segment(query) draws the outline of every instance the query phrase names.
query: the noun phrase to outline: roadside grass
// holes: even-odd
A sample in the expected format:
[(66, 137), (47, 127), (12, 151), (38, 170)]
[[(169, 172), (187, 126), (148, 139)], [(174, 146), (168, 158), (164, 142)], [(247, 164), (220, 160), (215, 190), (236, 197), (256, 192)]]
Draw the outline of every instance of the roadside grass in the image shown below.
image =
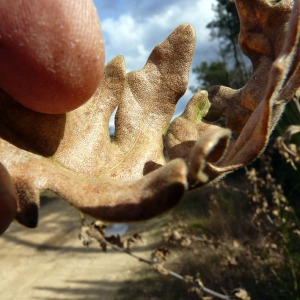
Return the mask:
[[(254, 192), (253, 188), (254, 184), (249, 179), (249, 175), (242, 170), (229, 176), (223, 181), (214, 187), (210, 187), (189, 193), (178, 207), (168, 214), (155, 221), (157, 226), (152, 236), (158, 247), (167, 247), (171, 253), (164, 266), (180, 274), (200, 278), (205, 286), (217, 292), (230, 295), (235, 288), (243, 288), (249, 293), (252, 299), (277, 300), (300, 300), (300, 251), (300, 228), (297, 217), (288, 203), (271, 204), (275, 191), (264, 191), (264, 186)], [(159, 300), (200, 299), (199, 295), (189, 289), (185, 283), (170, 277), (159, 274), (149, 267), (141, 265), (141, 270), (119, 290), (114, 300), (142, 299)], [(269, 210), (262, 211), (264, 206), (268, 205), (265, 201), (269, 201)], [(270, 199), (263, 198), (269, 192)], [(276, 210), (277, 216), (269, 215)], [(198, 241), (191, 238), (198, 237)]]

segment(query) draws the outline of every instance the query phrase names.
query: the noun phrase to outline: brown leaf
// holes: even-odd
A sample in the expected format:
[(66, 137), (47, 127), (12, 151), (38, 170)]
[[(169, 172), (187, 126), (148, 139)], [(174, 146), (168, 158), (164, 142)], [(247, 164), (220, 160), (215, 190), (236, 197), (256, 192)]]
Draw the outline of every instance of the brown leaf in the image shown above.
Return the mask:
[(89, 246), (91, 244), (92, 240), (89, 233), (89, 228), (90, 230), (89, 226), (82, 226), (79, 234), (79, 239), (82, 240), (83, 245), (85, 246)]
[[(15, 184), (18, 196), (18, 207), (17, 220), (26, 226), (36, 227), (38, 218), (39, 195), (41, 190), (50, 189), (84, 213), (105, 221), (120, 222), (144, 220), (161, 214), (177, 204), (187, 189), (201, 186), (251, 162), (263, 151), (270, 134), (284, 107), (285, 102), (296, 91), (300, 83), (299, 35), (300, 27), (299, 1), (284, 0), (273, 6), (265, 0), (236, 1), (241, 21), (240, 45), (245, 54), (249, 56), (253, 64), (253, 74), (246, 86), (238, 91), (219, 86), (213, 87), (207, 92), (198, 92), (189, 102), (184, 113), (169, 125), (177, 103), (187, 88), (189, 72), (195, 45), (195, 33), (190, 25), (181, 25), (162, 43), (155, 47), (143, 69), (126, 74), (124, 59), (118, 56), (108, 64), (97, 92), (86, 104), (72, 112), (62, 115), (48, 115), (37, 113), (23, 107), (0, 90), (0, 141), (1, 161), (7, 169)], [(111, 141), (108, 130), (110, 116), (117, 107), (115, 135)], [(227, 119), (227, 129), (210, 123), (223, 115)]]
[(114, 245), (119, 247), (120, 248), (124, 248), (124, 245), (122, 241), (120, 236), (118, 235), (116, 236), (112, 235), (114, 236), (105, 237), (105, 240)]
[(181, 242), (181, 246), (186, 247), (187, 248), (191, 246), (192, 242), (192, 241), (189, 237), (185, 237)]
[(233, 293), (234, 298), (232, 299), (241, 300), (251, 300), (251, 299), (248, 293), (243, 289), (242, 289), (238, 288), (240, 289), (235, 289), (233, 292)]
[[(0, 119), (0, 139), (1, 160), (8, 169), (16, 184), (19, 198), (17, 219), (26, 226), (35, 227), (37, 223), (40, 190), (50, 189), (81, 211), (99, 219), (116, 222), (148, 219), (169, 209), (178, 203), (187, 188), (187, 168), (185, 162), (180, 159), (166, 163), (163, 153), (163, 137), (174, 112), (176, 104), (187, 88), (189, 71), (195, 45), (195, 35), (191, 25), (181, 25), (162, 43), (155, 47), (143, 69), (126, 74), (123, 57), (117, 57), (106, 66), (105, 73), (97, 92), (85, 105), (65, 115), (47, 115), (36, 113), (21, 106), (2, 91), (0, 98), (2, 109)], [(117, 107), (116, 131), (112, 142), (108, 130), (109, 118)]]
[(293, 135), (299, 133), (300, 131), (300, 126), (298, 125), (290, 125), (286, 130), (283, 136), (285, 140), (290, 140)]
[(162, 266), (164, 265), (160, 264), (155, 264), (154, 263), (153, 268), (161, 274), (163, 275), (167, 275), (165, 276), (169, 275), (170, 271), (169, 273), (169, 270)]
[(107, 245), (104, 241), (100, 241), (99, 244), (102, 249), (103, 252), (107, 252)]
[(238, 261), (237, 261), (236, 257), (229, 255), (226, 256), (226, 257), (228, 265), (232, 266), (236, 266), (238, 265)]
[(159, 263), (166, 260), (167, 256), (170, 254), (170, 250), (168, 248), (164, 247), (161, 247), (157, 249), (152, 253), (152, 258), (153, 262), (158, 263)]
[[(251, 59), (253, 66), (253, 73), (248, 83), (242, 89), (236, 90), (221, 86), (216, 86), (209, 89), (208, 96), (211, 106), (207, 115), (203, 113), (197, 114), (201, 107), (209, 107), (206, 93), (201, 91), (192, 98), (183, 115), (173, 121), (167, 136), (167, 151), (171, 158), (180, 157), (189, 162), (189, 180), (193, 187), (200, 186), (205, 184), (253, 161), (264, 149), (268, 141), (271, 131), (283, 110), (286, 102), (300, 86), (300, 50), (299, 46), (300, 34), (299, 1), (284, 0), (275, 5), (271, 5), (267, 0), (259, 0), (249, 1), (235, 0), (241, 21), (240, 45), (243, 52)], [(220, 119), (221, 115), (226, 117), (226, 126), (235, 134), (230, 138), (230, 133), (224, 129), (207, 122), (198, 122), (202, 118), (210, 122)]]
[(138, 233), (136, 233), (132, 235), (133, 240), (135, 241), (136, 240), (143, 241), (142, 236)]
[(178, 230), (174, 230), (172, 234), (172, 239), (176, 240), (180, 240), (182, 237), (182, 233), (179, 231)]

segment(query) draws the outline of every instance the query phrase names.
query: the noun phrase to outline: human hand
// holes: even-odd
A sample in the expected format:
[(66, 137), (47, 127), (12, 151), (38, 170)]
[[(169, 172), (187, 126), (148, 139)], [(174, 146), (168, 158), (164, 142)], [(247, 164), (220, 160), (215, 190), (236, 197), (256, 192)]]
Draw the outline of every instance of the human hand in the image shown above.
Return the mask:
[(54, 0), (41, 1), (37, 0), (0, 0), (0, 18), (1, 22), (0, 31), (0, 87), (4, 90), (14, 99), (28, 108), (43, 113), (59, 114), (72, 110), (81, 105), (92, 96), (99, 84), (104, 68), (104, 47), (100, 23), (97, 12), (92, 0), (78, 0), (74, 1)]
[(17, 210), (16, 193), (16, 192), (15, 188), (7, 171), (0, 162), (0, 235), (5, 231), (10, 224), (14, 218)]
[[(78, 0), (74, 1), (52, 0), (43, 1), (37, 0), (0, 0), (0, 83), (0, 87), (4, 90), (15, 100), (26, 107), (39, 112), (51, 114), (60, 114), (72, 110), (86, 102), (93, 94), (98, 86), (104, 69), (105, 54), (100, 22), (92, 0)], [(6, 170), (0, 164), (0, 234), (4, 232), (15, 216), (17, 207), (16, 200), (16, 193)]]

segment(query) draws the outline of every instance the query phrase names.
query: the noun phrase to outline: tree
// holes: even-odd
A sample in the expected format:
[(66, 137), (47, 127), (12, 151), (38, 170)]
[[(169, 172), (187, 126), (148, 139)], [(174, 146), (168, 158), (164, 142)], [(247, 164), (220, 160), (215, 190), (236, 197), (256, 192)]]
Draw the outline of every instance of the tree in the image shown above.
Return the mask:
[(226, 0), (217, 0), (218, 4), (212, 8), (214, 9), (216, 15), (216, 19), (207, 24), (207, 28), (211, 30), (210, 34), (213, 39), (218, 39), (219, 43), (220, 53), (221, 57), (228, 58), (232, 59), (235, 68), (240, 68), (241, 64), (241, 53), (238, 47), (238, 38), (240, 27), (240, 23), (237, 10), (235, 4)]
[(199, 89), (201, 89), (207, 90), (209, 87), (220, 84), (223, 85), (228, 86), (229, 84), (229, 75), (226, 62), (218, 61), (209, 64), (206, 62), (202, 62), (201, 65), (193, 69), (193, 72), (197, 74), (197, 79), (201, 84), (200, 88), (197, 86), (198, 87), (191, 87), (192, 92), (196, 93)]
[(216, 15), (214, 20), (207, 24), (207, 26), (210, 30), (210, 35), (212, 39), (218, 39), (219, 53), (220, 59), (209, 64), (205, 62), (193, 69), (193, 72), (197, 74), (197, 79), (199, 83), (196, 87), (194, 86), (190, 88), (194, 92), (201, 89), (206, 89), (214, 85), (220, 85), (229, 86), (233, 88), (240, 88), (246, 83), (250, 75), (250, 69), (251, 69), (249, 60), (243, 55), (238, 46), (238, 40), (240, 28), (240, 22), (237, 10), (234, 2), (226, 0), (217, 0), (217, 5), (213, 7)]
[[(240, 29), (240, 21), (235, 3), (229, 0), (217, 0), (217, 5), (213, 8), (215, 12), (215, 19), (208, 23), (206, 27), (211, 30), (210, 34), (212, 39), (218, 40), (220, 60), (209, 63), (203, 62), (192, 71), (197, 74), (197, 79), (199, 83), (196, 87), (191, 87), (191, 91), (195, 92), (201, 89), (208, 90), (211, 86), (218, 85), (227, 86), (233, 88), (240, 88), (245, 84), (249, 75), (249, 65), (239, 48), (238, 41)], [(277, 181), (281, 183), (285, 191), (292, 190), (291, 195), (296, 199), (298, 199), (300, 192), (299, 186), (300, 170), (295, 170), (289, 165), (284, 165), (278, 155), (278, 159), (273, 161), (273, 167)], [(299, 125), (300, 108), (299, 101), (299, 97), (294, 96), (286, 106), (285, 110), (276, 126), (271, 139), (270, 147), (272, 148), (274, 141), (278, 136), (282, 136), (290, 125)], [(300, 145), (300, 135), (298, 134), (293, 136), (291, 143), (295, 145)], [(279, 1), (269, 1), (274, 5)], [(296, 211), (300, 214), (300, 208)], [(290, 197), (291, 202), (295, 201)]]

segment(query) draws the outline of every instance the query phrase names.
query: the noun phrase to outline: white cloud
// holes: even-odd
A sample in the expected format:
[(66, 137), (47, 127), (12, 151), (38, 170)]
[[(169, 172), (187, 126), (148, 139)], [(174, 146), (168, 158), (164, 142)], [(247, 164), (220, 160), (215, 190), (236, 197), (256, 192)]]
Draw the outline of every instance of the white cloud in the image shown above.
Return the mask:
[[(214, 17), (214, 13), (211, 8), (214, 0), (169, 0), (165, 1), (157, 0), (148, 1), (132, 0), (105, 0), (94, 0), (100, 15), (106, 47), (106, 54), (107, 62), (118, 55), (123, 55), (125, 58), (127, 71), (141, 69), (146, 62), (148, 57), (155, 45), (161, 42), (178, 26), (183, 23), (190, 23), (195, 28), (197, 39), (196, 49), (192, 67), (194, 67), (205, 60), (211, 60), (215, 55), (215, 45), (210, 41), (209, 30), (205, 27)], [(192, 95), (188, 90), (181, 102), (177, 111), (181, 111), (184, 104)], [(190, 80), (190, 84), (195, 85), (195, 76), (191, 73)]]
[[(192, 3), (194, 4), (184, 8), (182, 3), (174, 1), (160, 13), (156, 12), (153, 16), (150, 13), (142, 18), (135, 18), (135, 12), (130, 10), (125, 12), (117, 17), (105, 18), (105, 15), (101, 16), (102, 24), (102, 28), (104, 35), (106, 45), (107, 59), (110, 60), (114, 57), (120, 54), (124, 56), (129, 70), (138, 69), (142, 67), (155, 45), (161, 42), (178, 26), (183, 23), (189, 23), (193, 25), (196, 31), (197, 39), (197, 48), (203, 48), (202, 54), (203, 58), (196, 58), (199, 60), (211, 59), (211, 54), (208, 50), (210, 43), (209, 32), (206, 28), (206, 24), (213, 19), (213, 13), (211, 9), (211, 5), (212, 1), (207, 1), (199, 0)], [(203, 56), (207, 50), (206, 57)]]
[(143, 27), (137, 25), (134, 19), (129, 15), (122, 15), (117, 19), (110, 18), (102, 20), (102, 28), (104, 36), (106, 48), (106, 52), (107, 62), (118, 55), (122, 55), (125, 57), (127, 68), (130, 70), (138, 68), (141, 64), (145, 62), (145, 57), (147, 57), (148, 51), (146, 51), (143, 41)]

